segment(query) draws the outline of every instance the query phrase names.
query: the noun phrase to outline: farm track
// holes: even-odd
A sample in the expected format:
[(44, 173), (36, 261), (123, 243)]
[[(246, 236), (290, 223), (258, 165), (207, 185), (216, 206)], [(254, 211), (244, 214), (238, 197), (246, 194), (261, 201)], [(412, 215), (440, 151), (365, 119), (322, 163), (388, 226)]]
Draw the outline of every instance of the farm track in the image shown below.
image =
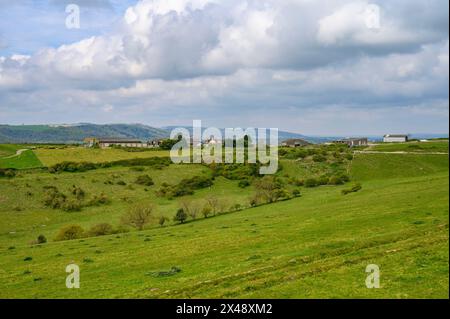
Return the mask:
[(14, 158), (19, 156), (24, 152), (30, 150), (28, 149), (20, 149), (15, 152), (17, 153), (6, 157), (1, 158), (3, 159), (7, 159)]

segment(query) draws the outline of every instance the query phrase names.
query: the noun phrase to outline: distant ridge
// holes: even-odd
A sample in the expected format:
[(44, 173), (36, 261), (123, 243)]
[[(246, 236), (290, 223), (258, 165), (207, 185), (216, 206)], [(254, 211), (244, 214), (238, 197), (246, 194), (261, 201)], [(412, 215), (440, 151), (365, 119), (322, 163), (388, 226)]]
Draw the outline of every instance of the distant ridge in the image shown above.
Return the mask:
[(0, 125), (0, 143), (81, 143), (85, 138), (90, 136), (101, 137), (130, 138), (140, 139), (144, 141), (151, 139), (168, 137), (170, 133), (166, 130), (139, 124), (115, 124), (99, 125), (95, 124), (81, 123), (82, 124), (40, 125), (20, 125), (16, 126), (6, 125)]

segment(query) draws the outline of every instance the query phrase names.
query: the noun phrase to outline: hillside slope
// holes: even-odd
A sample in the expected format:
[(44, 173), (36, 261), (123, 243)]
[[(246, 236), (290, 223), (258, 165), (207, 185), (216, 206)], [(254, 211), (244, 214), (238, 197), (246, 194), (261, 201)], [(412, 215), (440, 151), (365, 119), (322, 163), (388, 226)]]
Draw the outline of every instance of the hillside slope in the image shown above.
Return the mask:
[[(149, 229), (145, 231), (63, 242), (52, 242), (37, 246), (22, 244), (10, 247), (11, 243), (28, 234), (11, 233), (20, 220), (36, 227), (44, 223), (48, 226), (34, 232), (43, 231), (51, 240), (58, 229), (50, 224), (65, 216), (75, 223), (84, 223), (89, 215), (81, 213), (65, 214), (56, 212), (51, 219), (39, 212), (31, 213), (26, 217), (16, 212), (7, 213), (15, 221), (0, 233), (0, 298), (7, 298), (274, 298), (448, 298), (449, 244), (448, 169), (428, 157), (392, 157), (389, 166), (398, 170), (409, 165), (404, 174), (387, 175), (384, 170), (378, 174), (363, 174), (364, 168), (376, 169), (386, 162), (384, 157), (365, 155), (356, 157), (353, 175), (358, 180), (362, 179), (362, 191), (344, 196), (340, 192), (349, 185), (334, 187), (325, 186), (313, 189), (304, 189), (300, 198), (188, 223), (183, 225)], [(65, 284), (65, 267), (74, 261), (81, 269), (81, 289), (66, 289)], [(366, 289), (366, 266), (370, 264), (378, 264), (381, 270), (381, 289)], [(110, 211), (98, 212), (99, 220), (111, 220)], [(410, 172), (421, 168), (427, 163), (431, 164), (423, 173), (411, 176)], [(440, 160), (449, 162), (444, 155)], [(36, 217), (31, 223), (31, 215)]]

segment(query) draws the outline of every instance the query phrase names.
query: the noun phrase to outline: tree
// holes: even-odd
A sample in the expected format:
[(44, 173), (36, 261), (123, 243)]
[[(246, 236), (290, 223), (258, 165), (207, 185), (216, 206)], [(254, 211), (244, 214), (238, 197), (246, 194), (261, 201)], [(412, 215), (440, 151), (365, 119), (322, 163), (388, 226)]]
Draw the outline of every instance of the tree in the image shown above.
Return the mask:
[(187, 215), (188, 215), (193, 219), (195, 220), (200, 212), (201, 210), (201, 208), (199, 204), (189, 199), (185, 198), (181, 200), (180, 201), (180, 205), (181, 207)]
[(122, 224), (131, 226), (141, 231), (147, 223), (148, 224), (155, 209), (155, 206), (151, 204), (147, 204), (145, 205), (138, 205), (131, 208), (127, 213), (122, 216), (121, 220)]
[(203, 218), (208, 218), (208, 217), (212, 212), (211, 207), (209, 205), (205, 205), (207, 206), (204, 206), (202, 210), (202, 215), (205, 217)]
[(255, 186), (258, 197), (264, 200), (269, 203), (272, 203), (285, 196), (285, 191), (282, 183), (277, 177), (271, 176), (266, 176), (256, 181)]
[(57, 235), (55, 239), (57, 241), (70, 240), (82, 238), (84, 234), (84, 230), (81, 226), (77, 225), (70, 225), (62, 228), (60, 230)]
[(181, 222), (179, 223), (182, 224), (186, 221), (187, 217), (187, 215), (183, 209), (181, 207), (177, 212), (177, 213), (174, 218), (174, 222), (175, 221)]
[(43, 235), (42, 234), (38, 236), (37, 241), (38, 244), (42, 244), (47, 242), (47, 238)]
[(113, 226), (107, 223), (101, 223), (93, 226), (92, 226), (88, 232), (89, 235), (92, 236), (101, 236), (108, 235), (113, 233)]
[(216, 196), (212, 195), (210, 195), (205, 199), (207, 203), (211, 209), (211, 210), (214, 216), (218, 212), (219, 206), (219, 200)]
[(168, 219), (164, 216), (161, 216), (159, 219), (159, 224), (162, 228), (163, 227), (165, 223)]

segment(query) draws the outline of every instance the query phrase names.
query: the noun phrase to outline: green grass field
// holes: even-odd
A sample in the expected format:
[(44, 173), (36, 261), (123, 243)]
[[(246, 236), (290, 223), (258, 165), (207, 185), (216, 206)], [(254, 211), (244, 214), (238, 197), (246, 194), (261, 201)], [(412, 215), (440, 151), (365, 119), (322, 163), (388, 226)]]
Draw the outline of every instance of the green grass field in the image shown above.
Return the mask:
[(55, 149), (41, 147), (34, 151), (37, 156), (43, 164), (48, 167), (49, 166), (66, 161), (81, 162), (91, 162), (96, 163), (138, 158), (161, 157), (169, 156), (169, 151), (157, 150), (151, 150), (140, 152), (128, 152), (124, 150), (111, 148), (109, 149), (92, 149), (81, 147), (53, 148)]
[[(0, 147), (0, 168), (28, 169), (42, 167), (42, 164), (33, 151), (28, 149), (29, 147), (24, 145), (6, 144), (2, 144)], [(16, 152), (22, 150), (20, 154), (16, 154)]]
[[(348, 168), (353, 182), (360, 182), (363, 190), (345, 196), (340, 193), (350, 185), (301, 188), (302, 197), (205, 219), (201, 218), (182, 225), (169, 221), (163, 228), (157, 225), (159, 215), (172, 217), (179, 206), (178, 201), (157, 197), (154, 191), (164, 182), (175, 183), (186, 177), (209, 175), (209, 168), (198, 165), (172, 165), (161, 170), (146, 168), (144, 172), (136, 172), (127, 167), (117, 167), (78, 173), (49, 174), (44, 170), (22, 171), (14, 178), (0, 180), (0, 298), (322, 298), (449, 298), (449, 194), (448, 155), (357, 154)], [(59, 229), (67, 224), (78, 224), (86, 228), (97, 223), (107, 222), (117, 226), (120, 217), (130, 206), (130, 202), (153, 202), (159, 208), (147, 230), (106, 236), (59, 242), (53, 240)], [(75, 185), (82, 187), (89, 196), (104, 192), (113, 200), (109, 205), (85, 208), (80, 212), (66, 212), (43, 207), (41, 199), (45, 185), (53, 185), (64, 191)], [(254, 189), (237, 187), (238, 182), (219, 177), (212, 187), (197, 191), (189, 199), (201, 201), (210, 194), (215, 194), (228, 203), (245, 205)], [(307, 177), (329, 169), (324, 162), (308, 166), (300, 161), (283, 160), (280, 175)], [(71, 263), (79, 264), (81, 271), (81, 289), (65, 288), (65, 267)], [(381, 289), (367, 289), (365, 268), (368, 264), (378, 264), (381, 271)], [(46, 166), (66, 158), (68, 150), (37, 150), (36, 154)], [(110, 153), (83, 149), (85, 159), (103, 161)], [(133, 183), (137, 176), (148, 173), (156, 184), (148, 188)], [(50, 241), (41, 245), (29, 245), (41, 233)], [(174, 266), (182, 270), (171, 275), (157, 276), (158, 272), (169, 271)], [(122, 179), (127, 185), (116, 185)], [(139, 156), (145, 153), (130, 153)]]
[(370, 150), (373, 150), (383, 152), (429, 152), (448, 153), (449, 149), (449, 144), (448, 140), (432, 140), (434, 141), (422, 142), (395, 143), (388, 143), (378, 144)]

